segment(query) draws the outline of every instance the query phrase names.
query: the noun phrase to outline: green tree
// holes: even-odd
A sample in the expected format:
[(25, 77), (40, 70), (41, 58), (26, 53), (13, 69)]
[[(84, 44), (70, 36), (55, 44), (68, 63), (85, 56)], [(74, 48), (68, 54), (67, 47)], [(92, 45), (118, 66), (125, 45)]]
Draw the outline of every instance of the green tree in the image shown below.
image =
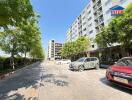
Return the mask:
[[(131, 36), (132, 30), (132, 9), (131, 11), (132, 7), (132, 3), (131, 2), (127, 8), (126, 8), (123, 16), (118, 17), (114, 17), (111, 22), (110, 22), (108, 26), (104, 27), (102, 31), (98, 34), (97, 33), (96, 40), (97, 44), (101, 47), (104, 47), (113, 46), (114, 42), (115, 43), (121, 44), (123, 51), (126, 52), (128, 51), (128, 49), (132, 48), (132, 34)], [(126, 55), (127, 57), (127, 54), (123, 53), (125, 57)]]
[(18, 48), (19, 42), (18, 44), (18, 39), (20, 35), (19, 33), (19, 29), (14, 29), (12, 30), (7, 30), (3, 32), (0, 32), (1, 35), (0, 40), (1, 49), (6, 52), (6, 53), (11, 54), (11, 59), (12, 57), (11, 61), (11, 65), (12, 64), (14, 70), (14, 56), (18, 54)]
[(15, 26), (19, 26), (19, 24), (23, 22), (26, 23), (26, 19), (30, 18), (31, 16), (35, 16), (32, 6), (30, 2), (30, 0), (0, 0), (0, 26), (7, 27), (8, 25)]
[(90, 42), (88, 38), (86, 37), (79, 37), (76, 41), (72, 42), (68, 42), (63, 45), (61, 52), (61, 56), (64, 58), (70, 58), (70, 59), (76, 55), (83, 52), (87, 51), (90, 45)]
[[(44, 58), (43, 48), (42, 47), (40, 30), (39, 30), (37, 22), (35, 13), (33, 10), (32, 6), (30, 2), (30, 0), (1, 0), (0, 3), (0, 27), (3, 27), (4, 29), (4, 31), (2, 32), (0, 32), (0, 48), (4, 51), (9, 54), (11, 54), (11, 62), (14, 70), (14, 56), (17, 55), (21, 54), (25, 54), (25, 59), (27, 55), (27, 53), (32, 54), (31, 52), (34, 52), (35, 57)], [(37, 52), (35, 54), (35, 50), (39, 52)], [(36, 48), (38, 49), (35, 49)]]

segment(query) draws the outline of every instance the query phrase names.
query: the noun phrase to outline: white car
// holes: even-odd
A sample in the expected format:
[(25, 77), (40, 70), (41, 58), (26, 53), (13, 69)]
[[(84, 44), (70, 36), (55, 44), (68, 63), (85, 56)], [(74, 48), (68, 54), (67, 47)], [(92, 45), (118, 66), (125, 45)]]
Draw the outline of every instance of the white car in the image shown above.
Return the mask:
[(82, 58), (81, 58), (76, 61), (71, 63), (69, 66), (71, 70), (75, 70), (82, 71), (86, 69), (94, 68), (99, 69), (99, 59), (96, 57), (84, 57)]
[(70, 64), (71, 62), (72, 61), (67, 59), (64, 59), (56, 61), (56, 64)]

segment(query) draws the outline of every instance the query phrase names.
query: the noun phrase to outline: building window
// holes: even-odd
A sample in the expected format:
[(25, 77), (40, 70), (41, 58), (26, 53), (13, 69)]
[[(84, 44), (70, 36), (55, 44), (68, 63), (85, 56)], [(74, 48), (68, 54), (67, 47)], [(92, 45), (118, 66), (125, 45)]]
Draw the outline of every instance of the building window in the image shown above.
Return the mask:
[(89, 17), (88, 20), (89, 21), (93, 18), (91, 17)]
[(86, 22), (84, 22), (83, 25), (86, 25)]
[(121, 3), (123, 3), (127, 1), (128, 0), (120, 0)]
[(105, 6), (107, 6), (111, 1), (112, 0), (108, 0), (105, 2)]
[(91, 9), (88, 13), (89, 15), (91, 13)]
[(93, 30), (92, 30), (88, 33), (91, 34), (93, 33)]
[(86, 28), (84, 28), (83, 31), (86, 31)]
[(84, 21), (85, 17), (85, 15), (83, 18)]
[(94, 46), (96, 45), (92, 45), (92, 48), (96, 47)]
[(88, 25), (90, 26), (89, 27), (93, 26), (92, 25), (92, 23)]

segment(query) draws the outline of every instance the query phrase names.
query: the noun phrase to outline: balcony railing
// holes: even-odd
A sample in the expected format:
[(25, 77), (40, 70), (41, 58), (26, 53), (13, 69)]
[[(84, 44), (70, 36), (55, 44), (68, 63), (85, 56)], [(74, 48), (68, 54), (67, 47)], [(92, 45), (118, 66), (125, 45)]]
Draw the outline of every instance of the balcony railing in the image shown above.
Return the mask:
[(93, 7), (95, 5), (100, 1), (101, 3), (101, 0), (92, 0), (93, 2)]
[(98, 11), (97, 14), (94, 14), (94, 18), (97, 19), (102, 15), (103, 15), (103, 12), (102, 11)]

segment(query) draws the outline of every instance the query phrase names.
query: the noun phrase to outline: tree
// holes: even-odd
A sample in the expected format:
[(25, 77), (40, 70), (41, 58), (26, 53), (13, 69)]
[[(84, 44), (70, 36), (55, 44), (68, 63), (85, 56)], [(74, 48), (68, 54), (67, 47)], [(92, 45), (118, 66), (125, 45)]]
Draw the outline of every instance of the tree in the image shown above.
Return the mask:
[(132, 4), (131, 2), (125, 10), (124, 16), (117, 18), (118, 19), (117, 26), (117, 32), (119, 33), (119, 37), (118, 40), (119, 38), (119, 43), (121, 43), (121, 44), (123, 48), (121, 48), (125, 51), (124, 54), (123, 52), (124, 56), (128, 56), (127, 55), (125, 52), (128, 52), (129, 49), (132, 49)]
[(83, 52), (87, 51), (89, 46), (90, 46), (90, 42), (88, 38), (86, 37), (79, 37), (76, 41), (72, 42), (68, 42), (63, 45), (61, 52), (61, 56), (64, 58), (70, 58), (70, 59), (76, 55)]
[[(122, 45), (123, 46), (122, 50), (123, 48), (127, 53), (128, 49), (132, 48), (132, 34), (131, 36), (132, 30), (132, 9), (131, 11), (132, 7), (132, 3), (130, 3), (128, 7), (125, 10), (125, 12), (123, 16), (116, 17), (115, 16), (112, 20), (108, 25), (109, 26), (105, 26), (102, 31), (98, 34), (97, 33), (96, 40), (97, 44), (102, 47), (107, 47), (111, 46), (109, 47), (113, 46), (114, 43), (117, 43)], [(124, 56), (127, 56), (127, 54), (124, 54)]]
[(11, 61), (11, 65), (12, 64), (14, 70), (14, 55), (18, 54), (18, 46), (19, 42), (18, 44), (18, 39), (20, 35), (19, 33), (19, 29), (14, 29), (12, 30), (7, 30), (3, 32), (0, 33), (1, 34), (0, 41), (1, 49), (6, 52), (6, 53), (11, 54), (11, 59), (12, 57)]
[(76, 41), (76, 47), (75, 48), (77, 49), (75, 49), (77, 53), (79, 53), (84, 52), (88, 50), (90, 46), (90, 39), (87, 37), (81, 36), (83, 37), (79, 37)]
[(9, 26), (7, 25), (15, 26), (19, 26), (19, 24), (23, 22), (26, 23), (26, 19), (27, 19), (32, 16), (35, 16), (35, 14), (33, 10), (32, 6), (30, 2), (30, 0), (0, 0), (0, 26), (5, 27)]
[[(44, 58), (43, 50), (42, 47), (40, 31), (38, 25), (36, 16), (34, 11), (33, 10), (32, 6), (30, 2), (30, 0), (1, 0), (0, 3), (0, 27), (3, 27), (4, 29), (4, 31), (2, 32), (0, 32), (0, 48), (4, 51), (9, 54), (11, 54), (11, 63), (14, 70), (14, 56), (17, 55), (21, 54), (25, 54), (25, 59), (27, 55), (27, 53), (33, 54), (30, 52), (34, 52), (35, 57)], [(39, 51), (35, 53), (35, 50)]]

